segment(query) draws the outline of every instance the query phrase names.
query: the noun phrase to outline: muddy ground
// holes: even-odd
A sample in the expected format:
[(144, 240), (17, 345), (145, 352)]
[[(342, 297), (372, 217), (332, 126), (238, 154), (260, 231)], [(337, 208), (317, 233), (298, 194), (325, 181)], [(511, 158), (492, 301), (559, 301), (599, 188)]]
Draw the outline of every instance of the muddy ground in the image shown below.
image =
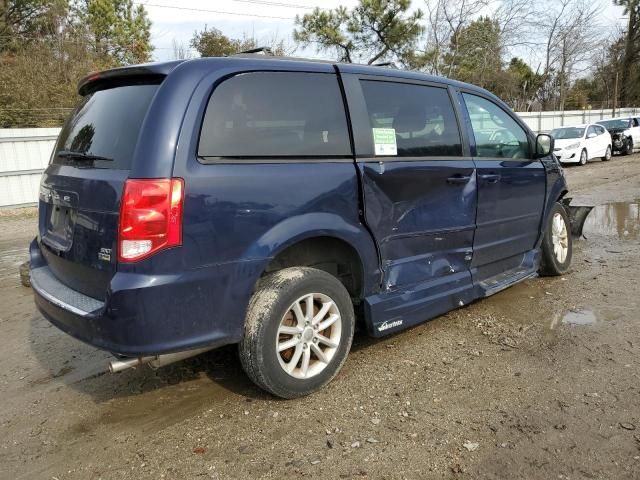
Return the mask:
[(0, 479), (51, 479), (316, 478), (380, 478), (639, 479), (640, 475), (640, 287), (638, 268), (640, 264), (640, 155), (566, 169), (575, 203), (599, 205), (587, 222), (585, 239), (576, 245), (572, 272), (562, 278), (537, 278), (392, 337), (377, 341), (359, 335), (342, 373), (324, 390), (305, 399), (278, 401), (255, 388), (242, 373), (234, 349), (225, 349), (156, 371), (145, 368), (114, 375), (104, 373), (108, 356), (61, 333), (35, 311), (30, 290), (19, 285), (17, 270), (36, 227), (33, 215), (0, 215)]

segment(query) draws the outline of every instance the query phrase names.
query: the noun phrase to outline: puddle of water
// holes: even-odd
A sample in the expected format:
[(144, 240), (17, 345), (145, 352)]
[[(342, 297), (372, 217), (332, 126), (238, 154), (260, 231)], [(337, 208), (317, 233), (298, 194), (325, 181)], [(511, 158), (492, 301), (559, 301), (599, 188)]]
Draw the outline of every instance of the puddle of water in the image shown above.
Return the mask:
[(547, 327), (549, 331), (553, 331), (557, 329), (559, 325), (578, 325), (582, 326), (587, 325), (594, 325), (597, 321), (597, 317), (593, 311), (586, 309), (572, 309), (563, 314), (559, 313), (559, 312), (553, 315), (551, 320), (548, 324)]
[(595, 324), (597, 320), (596, 316), (593, 311), (589, 310), (570, 310), (562, 317), (562, 324), (575, 325), (590, 325)]
[(640, 199), (633, 202), (620, 202), (596, 206), (590, 213), (585, 222), (583, 231), (587, 237), (592, 233), (610, 236), (616, 236), (620, 239), (629, 240), (634, 240), (640, 237)]

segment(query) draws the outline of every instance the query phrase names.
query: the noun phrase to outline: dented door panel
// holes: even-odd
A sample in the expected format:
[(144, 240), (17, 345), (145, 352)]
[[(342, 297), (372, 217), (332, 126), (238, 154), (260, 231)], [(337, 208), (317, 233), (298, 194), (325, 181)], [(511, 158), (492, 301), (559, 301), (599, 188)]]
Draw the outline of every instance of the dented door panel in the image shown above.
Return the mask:
[(472, 159), (438, 160), (417, 160), (359, 163), (364, 191), (366, 220), (378, 243), (382, 260), (384, 289), (394, 289), (422, 282), (427, 282), (443, 278), (462, 271), (468, 271), (471, 260), (477, 200), (475, 167)]

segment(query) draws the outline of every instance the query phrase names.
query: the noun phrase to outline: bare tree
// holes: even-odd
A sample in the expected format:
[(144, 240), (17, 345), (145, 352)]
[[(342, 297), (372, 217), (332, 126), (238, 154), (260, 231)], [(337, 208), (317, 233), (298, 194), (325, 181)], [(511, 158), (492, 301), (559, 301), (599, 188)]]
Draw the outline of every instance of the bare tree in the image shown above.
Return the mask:
[(598, 22), (600, 7), (587, 0), (577, 0), (572, 7), (567, 22), (559, 33), (557, 50), (559, 85), (559, 104), (560, 110), (564, 110), (568, 87), (574, 75), (581, 73), (590, 66), (589, 62), (593, 57), (593, 50), (598, 44), (601, 39), (601, 30)]
[(536, 19), (540, 16), (540, 3), (529, 0), (499, 0), (493, 3), (494, 10), (493, 17), (499, 26), (501, 32), (502, 48), (506, 50), (517, 47), (538, 48), (539, 45), (535, 38)]
[(178, 60), (186, 60), (192, 58), (189, 47), (183, 42), (179, 42), (174, 38), (172, 42), (173, 54), (173, 59)]
[[(419, 66), (436, 75), (451, 75), (457, 54), (456, 47), (460, 42), (458, 41), (461, 31), (485, 10), (490, 4), (492, 0), (425, 0), (428, 25), (426, 43), (423, 51), (419, 53), (417, 62)], [(449, 59), (448, 66), (443, 63), (445, 54)]]
[[(538, 14), (536, 3), (529, 0), (425, 0), (427, 15), (427, 35), (424, 49), (419, 56), (422, 60), (421, 67), (436, 75), (441, 74), (450, 76), (458, 55), (457, 46), (461, 44), (459, 36), (472, 22), (482, 16), (489, 16), (498, 25), (500, 36), (500, 52), (507, 52), (510, 48), (526, 46), (533, 48), (533, 43), (531, 39), (531, 31), (535, 24), (535, 19)], [(446, 56), (448, 62), (442, 62)]]
[(599, 23), (600, 4), (585, 0), (553, 0), (543, 4), (544, 12), (541, 16), (536, 28), (540, 36), (540, 44), (544, 45), (543, 74), (543, 87), (540, 95), (540, 99), (544, 106), (549, 107), (550, 102), (557, 102), (557, 108), (563, 111), (566, 98), (567, 90), (574, 76), (582, 71), (593, 57), (593, 50), (601, 38), (601, 27)]

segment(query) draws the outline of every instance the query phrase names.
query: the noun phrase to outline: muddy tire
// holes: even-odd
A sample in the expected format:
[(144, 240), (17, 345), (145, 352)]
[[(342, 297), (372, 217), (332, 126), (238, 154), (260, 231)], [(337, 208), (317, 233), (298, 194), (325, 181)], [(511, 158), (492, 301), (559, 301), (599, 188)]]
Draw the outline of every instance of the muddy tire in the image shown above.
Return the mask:
[(276, 396), (284, 398), (293, 398), (307, 395), (321, 388), (332, 380), (344, 363), (351, 347), (355, 324), (353, 306), (348, 292), (339, 280), (324, 271), (306, 267), (296, 267), (281, 270), (270, 274), (261, 279), (248, 307), (243, 340), (239, 346), (240, 359), (245, 372), (258, 386)]
[(30, 274), (30, 262), (26, 262), (22, 264), (21, 264), (19, 268), (19, 272), (21, 284), (26, 287), (31, 287)]
[(570, 222), (568, 214), (564, 207), (560, 204), (556, 203), (550, 212), (544, 234), (542, 245), (542, 259), (539, 271), (540, 275), (553, 276), (564, 275), (568, 270), (570, 266), (572, 257), (572, 242)]

